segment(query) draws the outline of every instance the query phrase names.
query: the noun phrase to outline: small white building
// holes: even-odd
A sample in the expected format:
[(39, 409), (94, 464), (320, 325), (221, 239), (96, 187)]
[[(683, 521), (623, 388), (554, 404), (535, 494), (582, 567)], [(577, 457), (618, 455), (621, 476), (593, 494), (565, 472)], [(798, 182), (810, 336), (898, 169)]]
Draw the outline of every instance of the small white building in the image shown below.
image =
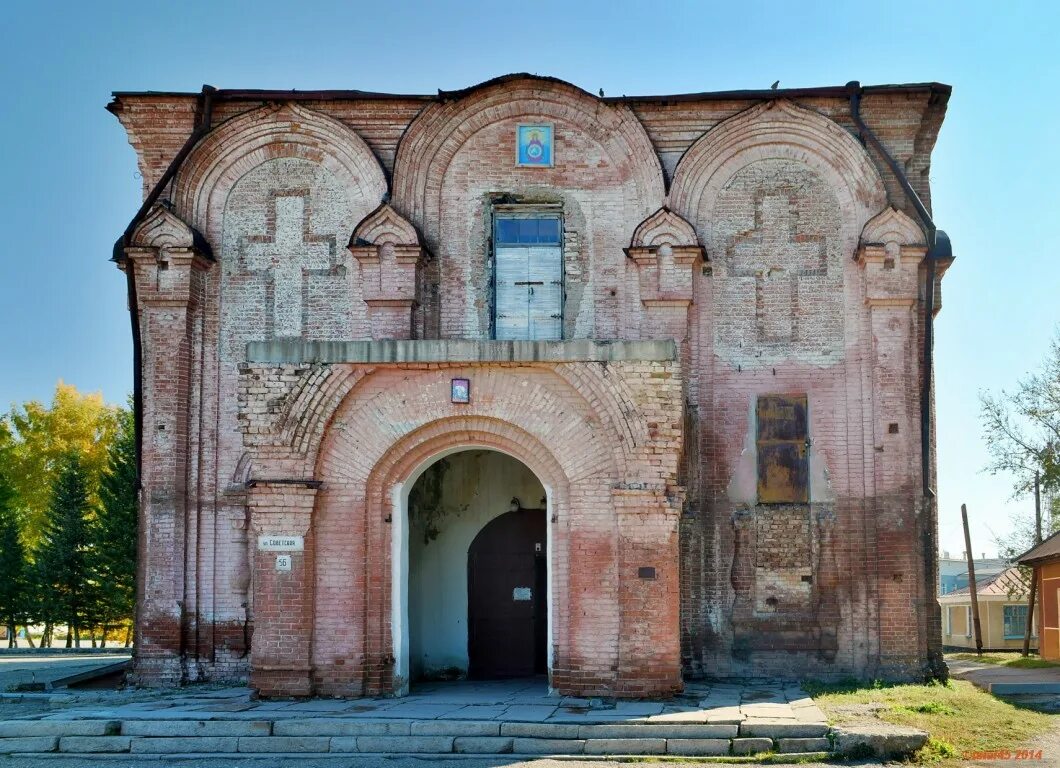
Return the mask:
[[(1029, 584), (1018, 567), (1012, 566), (996, 574), (976, 578), (978, 607), (982, 636), (983, 650), (1001, 650), (1022, 649), (1028, 610)], [(942, 642), (944, 648), (975, 648), (970, 590), (965, 586), (941, 596), (939, 600), (942, 610), (943, 637)], [(1036, 650), (1038, 646), (1037, 626), (1032, 629), (1031, 648)]]

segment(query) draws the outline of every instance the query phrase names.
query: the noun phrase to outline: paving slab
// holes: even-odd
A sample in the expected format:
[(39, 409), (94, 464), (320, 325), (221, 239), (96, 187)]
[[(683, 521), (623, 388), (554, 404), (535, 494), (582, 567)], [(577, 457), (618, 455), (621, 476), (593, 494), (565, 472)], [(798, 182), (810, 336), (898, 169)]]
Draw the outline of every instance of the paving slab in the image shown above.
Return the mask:
[(731, 706), (727, 707), (715, 707), (704, 710), (707, 716), (707, 723), (738, 723), (743, 721), (747, 717), (741, 710), (739, 706)]
[(503, 716), (508, 708), (506, 705), (490, 705), (472, 704), (443, 714), (440, 719), (453, 720), (491, 720)]
[(38, 752), (42, 753), (55, 751), (60, 737), (54, 736), (34, 736), (32, 737), (0, 738), (0, 755), (6, 754), (28, 752), (34, 753)]
[(171, 754), (194, 753), (226, 753), (237, 752), (239, 737), (133, 737), (130, 744), (130, 752), (137, 754)]
[(556, 706), (545, 706), (529, 704), (517, 704), (508, 707), (500, 718), (506, 721), (521, 721), (540, 722), (545, 720), (552, 716), (556, 711)]
[(660, 738), (628, 738), (626, 739), (590, 739), (585, 741), (584, 754), (605, 755), (649, 755), (666, 754), (666, 739)]
[[(450, 736), (419, 736), (399, 737), (377, 736), (358, 736), (356, 740), (357, 751), (362, 752), (385, 753), (446, 753), (452, 751), (454, 738)], [(336, 751), (335, 746), (336, 739), (332, 739), (332, 751)]]
[(432, 721), (419, 721), (411, 723), (411, 736), (433, 736), (438, 735), (460, 737), (476, 737), (499, 736), (501, 723), (494, 721), (430, 720)]
[(826, 736), (830, 728), (826, 722), (805, 722), (793, 720), (750, 718), (739, 725), (739, 736), (778, 738), (784, 737), (793, 738), (809, 738)]
[(510, 736), (532, 738), (559, 739), (576, 739), (581, 726), (574, 724), (502, 722), (501, 726), (501, 735)]
[(62, 752), (81, 753), (117, 753), (129, 751), (132, 737), (126, 736), (60, 736), (58, 749)]
[(454, 741), (454, 752), (462, 754), (507, 754), (513, 752), (513, 737), (457, 737)]
[(666, 739), (667, 754), (687, 756), (720, 756), (729, 754), (730, 746), (730, 739)]
[(15, 737), (60, 736), (94, 736), (115, 735), (119, 733), (120, 724), (116, 721), (100, 719), (98, 720), (18, 720), (0, 721), (0, 738)]
[(772, 739), (767, 738), (737, 738), (732, 741), (732, 750), (735, 755), (746, 755), (772, 751), (773, 747)]
[(788, 703), (760, 703), (742, 704), (739, 711), (747, 717), (754, 718), (795, 719), (796, 717), (795, 713)]
[(831, 746), (829, 739), (824, 737), (817, 738), (781, 738), (777, 739), (778, 748), (780, 752), (785, 753), (822, 752), (826, 752), (830, 750)]
[(249, 721), (198, 721), (194, 720), (170, 721), (135, 720), (121, 722), (121, 735), (152, 737), (199, 737), (222, 736), (238, 737), (243, 736), (269, 736), (272, 729), (272, 723), (263, 720)]
[(513, 738), (513, 753), (531, 755), (564, 755), (583, 754), (585, 745), (584, 740), (570, 739), (551, 739)]
[(273, 723), (272, 734), (279, 736), (325, 736), (346, 737), (369, 736), (410, 736), (412, 721), (390, 722), (366, 721), (341, 719), (290, 720)]
[(654, 737), (661, 738), (731, 738), (737, 736), (738, 727), (733, 725), (683, 724), (597, 724), (579, 726), (578, 737), (585, 739), (613, 739)]
[(388, 718), (417, 720), (438, 718), (457, 711), (464, 708), (464, 705), (456, 705), (448, 703), (438, 704), (428, 704), (419, 703), (408, 705), (400, 704), (382, 711), (361, 714), (365, 716), (384, 716)]
[(238, 741), (238, 752), (245, 753), (314, 753), (329, 752), (331, 738), (327, 737), (285, 736), (265, 736), (263, 737), (241, 737)]
[(664, 705), (660, 702), (619, 701), (615, 705), (614, 711), (618, 714), (640, 716), (656, 715), (662, 713)]

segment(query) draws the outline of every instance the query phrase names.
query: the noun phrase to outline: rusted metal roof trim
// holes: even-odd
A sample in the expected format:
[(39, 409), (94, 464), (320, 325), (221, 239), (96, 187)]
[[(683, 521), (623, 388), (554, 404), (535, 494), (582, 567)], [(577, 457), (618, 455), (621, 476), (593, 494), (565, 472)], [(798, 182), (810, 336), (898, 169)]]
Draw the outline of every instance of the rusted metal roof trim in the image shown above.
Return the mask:
[[(847, 86), (832, 86), (797, 88), (732, 90), (671, 94), (599, 97), (567, 81), (558, 78), (527, 73), (514, 73), (497, 77), (466, 88), (446, 91), (441, 89), (435, 94), (405, 94), (341, 89), (325, 90), (220, 89), (214, 92), (214, 100), (243, 101), (320, 101), (343, 100), (392, 100), (447, 101), (463, 98), (476, 91), (504, 83), (524, 79), (531, 79), (567, 86), (609, 103), (656, 102), (666, 103), (729, 100), (760, 100), (784, 98), (848, 98)], [(871, 85), (862, 87), (865, 94), (915, 93), (930, 93), (948, 99), (952, 91), (952, 86), (937, 82)], [(113, 101), (107, 107), (111, 112), (120, 111), (120, 99), (127, 97), (198, 97), (198, 92), (172, 91), (129, 91), (112, 91)]]

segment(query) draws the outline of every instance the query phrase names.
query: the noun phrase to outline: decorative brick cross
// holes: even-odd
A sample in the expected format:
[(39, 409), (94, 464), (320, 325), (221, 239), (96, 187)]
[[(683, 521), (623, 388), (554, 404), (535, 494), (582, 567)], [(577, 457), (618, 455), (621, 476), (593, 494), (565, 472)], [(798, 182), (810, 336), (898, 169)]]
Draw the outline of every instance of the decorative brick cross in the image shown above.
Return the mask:
[(330, 268), (334, 244), (334, 236), (313, 235), (310, 230), (309, 190), (283, 190), (270, 193), (272, 209), (267, 218), (266, 234), (246, 236), (243, 254), (246, 265), (252, 272), (264, 272), (270, 275), (273, 285), (272, 315), (274, 336), (278, 338), (301, 337), (303, 329), (303, 291), (306, 274), (326, 274)]
[(803, 235), (796, 232), (797, 218), (789, 195), (767, 195), (755, 196), (755, 228), (734, 236), (728, 252), (732, 276), (755, 277), (756, 297), (756, 323), (759, 342), (783, 342), (798, 339), (798, 300), (799, 278), (827, 275), (827, 255), (825, 237), (818, 235)]

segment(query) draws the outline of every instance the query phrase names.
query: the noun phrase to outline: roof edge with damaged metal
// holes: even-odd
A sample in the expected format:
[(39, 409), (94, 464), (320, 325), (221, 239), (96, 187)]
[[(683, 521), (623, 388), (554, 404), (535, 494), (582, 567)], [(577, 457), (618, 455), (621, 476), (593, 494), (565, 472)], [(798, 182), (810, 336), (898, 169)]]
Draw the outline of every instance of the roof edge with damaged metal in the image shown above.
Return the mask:
[(1016, 561), (1024, 565), (1034, 565), (1042, 563), (1042, 561), (1054, 559), (1060, 559), (1060, 531), (1057, 531), (1016, 558)]
[[(394, 100), (449, 101), (462, 98), (478, 90), (521, 79), (531, 79), (563, 85), (588, 93), (578, 86), (562, 79), (526, 73), (516, 73), (496, 77), (466, 88), (446, 91), (439, 89), (436, 94), (405, 94), (343, 89), (323, 90), (219, 89), (214, 94), (214, 99), (229, 100), (271, 101)], [(609, 96), (599, 97), (606, 103), (715, 101), (720, 100), (757, 100), (783, 98), (849, 97), (848, 85), (795, 88), (726, 90), (657, 95)], [(867, 85), (862, 90), (867, 94), (912, 93), (929, 93), (949, 97), (953, 86), (938, 82)], [(179, 91), (128, 91), (112, 91), (112, 97), (116, 100), (126, 97), (197, 97), (199, 92)]]

